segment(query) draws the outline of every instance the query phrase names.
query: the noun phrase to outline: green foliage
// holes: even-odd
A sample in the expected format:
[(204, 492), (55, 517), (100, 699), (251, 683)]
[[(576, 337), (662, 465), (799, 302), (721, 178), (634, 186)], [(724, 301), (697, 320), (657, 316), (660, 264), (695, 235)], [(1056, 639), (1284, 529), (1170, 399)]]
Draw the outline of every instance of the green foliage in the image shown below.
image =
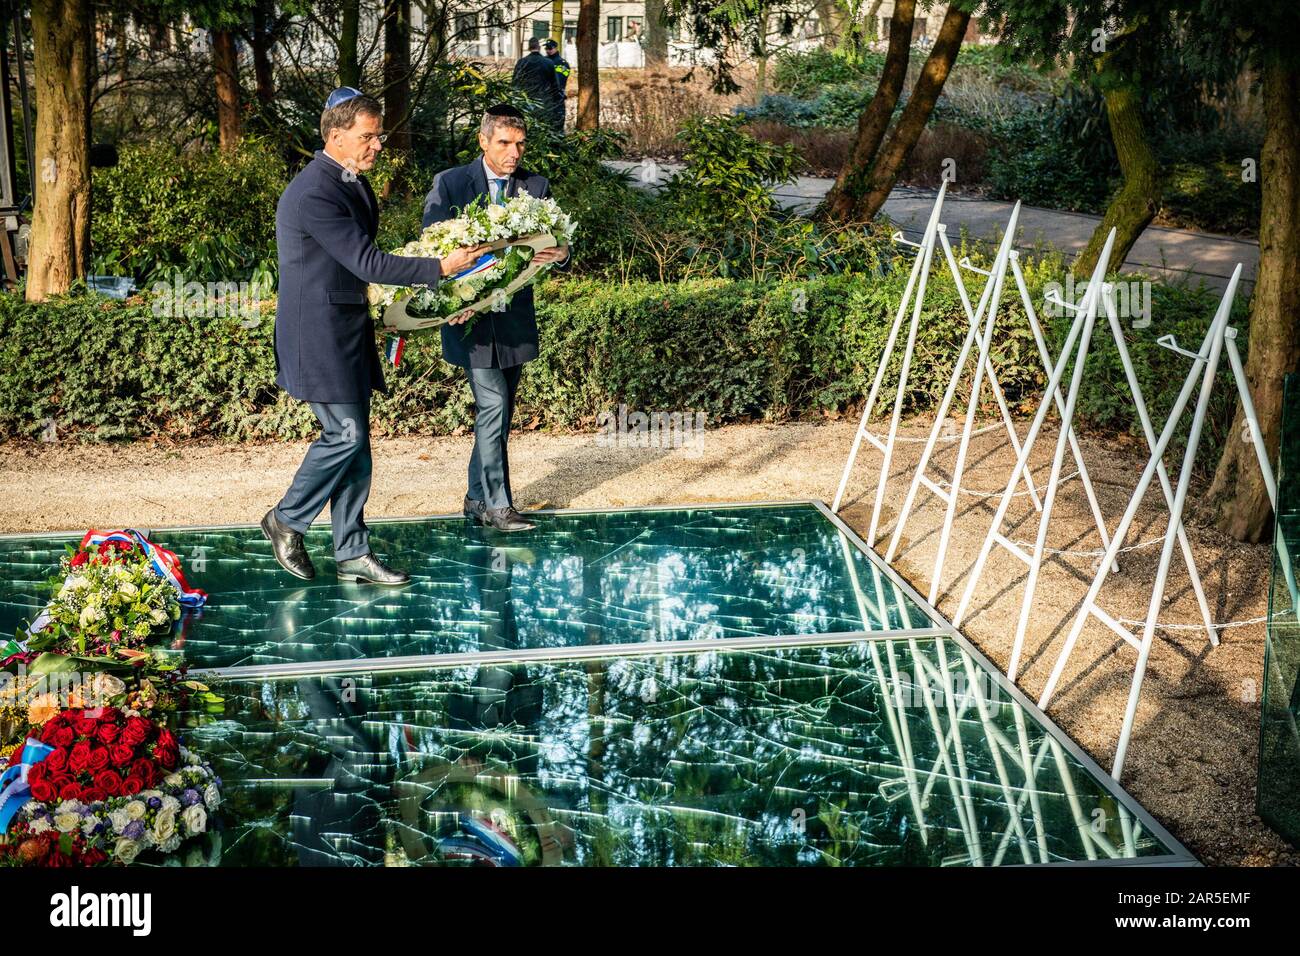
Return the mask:
[(801, 99), (812, 99), (827, 86), (839, 84), (855, 84), (862, 86), (867, 79), (876, 80), (882, 72), (885, 58), (885, 54), (867, 50), (855, 57), (844, 51), (818, 48), (808, 51), (783, 51), (777, 55), (772, 75), (773, 90)]
[[(704, 411), (710, 425), (746, 420), (816, 419), (858, 407), (871, 386), (908, 274), (907, 261), (883, 263), (881, 275), (838, 275), (760, 283), (709, 279), (678, 283), (635, 282), (616, 284), (589, 279), (547, 280), (538, 291), (541, 355), (524, 377), (516, 420), (548, 427), (590, 427), (599, 413), (623, 403), (642, 410)], [(315, 433), (315, 422), (307, 406), (289, 398), (275, 387), (271, 306), (253, 329), (232, 320), (155, 318), (147, 301), (112, 302), (85, 295), (34, 305), (6, 293), (0, 304), (0, 438), (37, 437), (77, 440), (140, 438), (297, 439)], [(372, 415), (376, 434), (445, 434), (472, 424), (472, 401), (462, 371), (442, 361), (437, 338), (410, 339), (400, 371), (387, 371), (390, 394), (376, 397)], [(1130, 332), (1129, 342), (1154, 416), (1161, 420), (1186, 372), (1184, 359), (1156, 344), (1157, 337), (1171, 331), (1186, 348), (1200, 343), (1218, 297), (1177, 287), (1155, 286), (1152, 326)], [(941, 271), (931, 277), (904, 410), (924, 412), (940, 398), (969, 324), (951, 280)], [(1045, 381), (1018, 298), (1004, 296), (995, 362), (1009, 400), (1023, 414), (1033, 412)], [(1114, 348), (1099, 329), (1080, 401), (1081, 423), (1138, 433)], [(1204, 460), (1210, 462), (1232, 413), (1230, 389), (1215, 399)], [(1024, 262), (1033, 298), (1041, 303), (1044, 284), (1062, 277), (1060, 261)], [(1058, 348), (1069, 320), (1046, 320), (1053, 347)], [(895, 352), (886, 382), (896, 380), (901, 355)]]
[(671, 178), (665, 189), (665, 201), (675, 205), (679, 213), (704, 228), (725, 228), (768, 215), (775, 206), (772, 187), (793, 181), (797, 154), (793, 146), (761, 142), (743, 131), (743, 118), (735, 116), (697, 117), (686, 120), (679, 135), (684, 145), (685, 171)]
[(96, 273), (133, 276), (141, 287), (179, 272), (192, 281), (237, 281), (251, 277), (259, 266), (274, 269), (276, 259), (274, 229), (276, 203), (289, 178), (283, 160), (267, 142), (249, 137), (234, 152), (195, 150), (183, 152), (166, 143), (122, 146), (118, 165), (93, 171), (92, 256)]
[(1120, 173), (1106, 120), (1101, 96), (1084, 88), (1069, 87), (1062, 96), (1041, 107), (1017, 112), (995, 124), (990, 131), (1005, 148), (990, 150), (986, 161), (992, 194), (999, 197), (1019, 199), (1031, 205), (1095, 213), (1103, 211)]

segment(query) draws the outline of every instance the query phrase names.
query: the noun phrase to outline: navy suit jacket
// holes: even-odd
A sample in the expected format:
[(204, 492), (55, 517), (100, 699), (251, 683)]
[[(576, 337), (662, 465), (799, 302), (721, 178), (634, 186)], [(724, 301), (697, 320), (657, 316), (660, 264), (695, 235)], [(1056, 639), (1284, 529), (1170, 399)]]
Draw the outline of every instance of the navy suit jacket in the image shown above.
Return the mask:
[[(443, 325), (442, 330), (443, 355), (447, 362), (466, 368), (509, 368), (536, 359), (539, 351), (533, 290), (530, 286), (516, 292), (505, 312), (486, 310), (472, 321), (467, 332), (464, 325)], [(470, 163), (443, 171), (436, 176), (424, 206), (423, 227), (455, 217), (478, 196), (491, 197), (481, 155)], [(507, 184), (507, 197), (517, 196), (521, 189), (538, 198), (549, 198), (549, 183), (545, 177), (517, 168)]]
[(374, 243), (378, 222), (378, 208), (374, 193), (363, 175), (345, 182), (342, 167), (319, 150), (281, 195), (276, 211), (276, 235), (279, 264), (279, 287), (274, 335), (278, 385), (298, 400), (327, 403), (355, 403), (368, 399), (372, 390), (386, 392), (373, 321), (369, 315), (366, 292), (367, 283), (436, 286), (442, 275), (438, 259), (393, 256), (380, 251)]

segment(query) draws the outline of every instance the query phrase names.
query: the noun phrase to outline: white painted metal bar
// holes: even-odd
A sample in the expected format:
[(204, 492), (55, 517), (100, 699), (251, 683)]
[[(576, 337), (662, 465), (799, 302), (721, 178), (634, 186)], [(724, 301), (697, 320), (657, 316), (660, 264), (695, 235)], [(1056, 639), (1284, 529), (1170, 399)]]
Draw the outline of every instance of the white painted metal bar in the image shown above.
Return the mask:
[(1213, 340), (1189, 434), (1169, 523), (1157, 570), (1156, 579), (1146, 617), (1137, 664), (1131, 685), (1111, 776), (1118, 780), (1121, 775), (1136, 715), (1136, 709), (1164, 596), (1174, 548), (1177, 542), (1191, 477), (1223, 346), (1226, 325), (1232, 297), (1241, 269), (1240, 264), (1234, 273), (1222, 319)]
[[(1223, 343), (1224, 333), (1241, 271), (1239, 265), (1234, 273), (1195, 360), (1101, 563), (1103, 568), (1114, 560), (1135, 518), (1142, 500), (1155, 477), (1164, 454), (1197, 385), (1201, 385), (1182, 473), (1176, 490), (1149, 611), (1142, 638), (1138, 666), (1135, 671), (1112, 777), (1118, 780), (1132, 727), (1136, 704), (1167, 579), (1169, 561), (1176, 541), (1191, 472), (1191, 462), (1186, 455), (1194, 457)], [(1040, 708), (1045, 708), (1052, 698), (1068, 660), (1087, 620), (1091, 615), (1106, 574), (1098, 571), (1075, 619), (1039, 701)]]
[[(1148, 447), (1154, 447), (1155, 433), (1119, 319), (1113, 296), (1107, 292), (1105, 296), (1106, 312), (1127, 379), (1136, 410)], [(1204, 592), (1195, 557), (1181, 520), (1177, 527), (1178, 541), (1211, 646), (1218, 646), (1219, 639), (1210, 608)], [(1167, 504), (1172, 507), (1173, 495), (1166, 468), (1162, 460), (1158, 463), (1157, 474)]]
[[(932, 252), (947, 185), (946, 180), (941, 186), (920, 244), (908, 243), (919, 248), (910, 276), (884, 348), (842, 476), (831, 509), (832, 513), (838, 513), (863, 437), (868, 437), (867, 426), (871, 416), (910, 301), (915, 290), (916, 305), (907, 354), (904, 361), (905, 367), (910, 365), (910, 353), (915, 341), (915, 322), (919, 314)], [(892, 445), (896, 427), (896, 422), (883, 450), (887, 460), (892, 457)], [(868, 545), (874, 543), (874, 521), (868, 539)], [(900, 396), (906, 377), (903, 373), (900, 384)]]
[[(1049, 410), (1054, 404), (1054, 393), (1059, 389), (1077, 344), (1080, 356), (1086, 355), (1087, 343), (1091, 336), (1099, 304), (1100, 290), (1116, 234), (1112, 228), (1100, 255), (1081, 308), (1076, 315), (1016, 462), (999, 502), (997, 510), (970, 575), (952, 624), (959, 627), (969, 607), (993, 546), (997, 543), (1015, 490)], [(1081, 379), (1079, 372), (1082, 366), (1081, 360), (1076, 366), (1062, 424), (1062, 435), (1068, 433)], [(1050, 516), (1049, 503), (1053, 500), (1060, 473), (1060, 455), (1054, 461), (1040, 524), (1040, 532)], [(1037, 569), (1031, 564), (1030, 575)]]
[(979, 348), (979, 356), (972, 376), (971, 397), (967, 407), (962, 436), (953, 467), (951, 485), (953, 493), (947, 505), (933, 570), (928, 599), (932, 605), (937, 602), (942, 582), (942, 574), (956, 513), (957, 499), (962, 482), (985, 367), (989, 364), (989, 350), (1007, 269), (1007, 264), (1018, 222), (1020, 204), (1018, 200), (1013, 208), (999, 252), (993, 267), (993, 275), (990, 279), (993, 289), (987, 305), (985, 324)]
[[(1052, 367), (1052, 359), (1019, 262), (1019, 253), (1013, 249), (1010, 258), (1010, 264), (1044, 370), (1049, 372)], [(1072, 424), (1068, 430), (1070, 448), (1103, 548), (1109, 546), (1109, 539), (1104, 518)], [(1059, 414), (1064, 412), (1064, 398), (1058, 388), (1053, 394)], [(1117, 562), (1111, 570), (1119, 571)]]

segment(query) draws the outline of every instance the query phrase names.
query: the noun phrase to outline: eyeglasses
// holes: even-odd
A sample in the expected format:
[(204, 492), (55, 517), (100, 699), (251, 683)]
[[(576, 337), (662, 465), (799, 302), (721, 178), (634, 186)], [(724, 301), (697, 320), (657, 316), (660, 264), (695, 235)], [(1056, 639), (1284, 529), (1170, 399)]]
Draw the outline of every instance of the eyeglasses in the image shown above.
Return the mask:
[(389, 135), (390, 134), (384, 133), (379, 134), (367, 133), (361, 135), (361, 139), (364, 144), (368, 145), (374, 142), (385, 143)]

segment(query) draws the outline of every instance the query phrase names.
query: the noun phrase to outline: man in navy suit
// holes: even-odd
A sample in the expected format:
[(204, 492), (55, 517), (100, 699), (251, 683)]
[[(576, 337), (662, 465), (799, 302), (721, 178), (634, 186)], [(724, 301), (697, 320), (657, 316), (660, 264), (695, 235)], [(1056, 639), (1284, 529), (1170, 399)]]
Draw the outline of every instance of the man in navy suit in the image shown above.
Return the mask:
[[(476, 408), (474, 449), (469, 464), (465, 516), (502, 531), (523, 531), (536, 526), (515, 510), (510, 487), (507, 444), (515, 397), (524, 364), (538, 356), (538, 337), (532, 288), (517, 291), (506, 308), (483, 311), (467, 330), (461, 327), (466, 318), (459, 315), (441, 329), (444, 360), (466, 369)], [(469, 163), (437, 174), (424, 206), (423, 227), (455, 217), (476, 198), (502, 203), (523, 191), (541, 199), (551, 196), (547, 178), (528, 172), (520, 166), (527, 132), (522, 112), (504, 104), (490, 109), (482, 117), (479, 135), (480, 156)], [(566, 264), (569, 256), (567, 246), (537, 252), (532, 262)]]
[(365, 289), (368, 283), (431, 286), (471, 265), (482, 252), (478, 247), (457, 250), (443, 259), (388, 256), (373, 245), (379, 219), (376, 197), (362, 173), (372, 167), (384, 140), (380, 103), (347, 86), (331, 93), (320, 121), (324, 146), (286, 188), (278, 203), (276, 217), (279, 287), (274, 336), (278, 385), (296, 399), (308, 402), (321, 426), (321, 435), (310, 447), (285, 496), (260, 522), (280, 565), (299, 578), (312, 579), (316, 572), (303, 544), (303, 533), (329, 503), (338, 578), (397, 587), (410, 582), (408, 574), (388, 568), (371, 552), (363, 511), (370, 490), (372, 466), (369, 433), (370, 393), (386, 391)]

